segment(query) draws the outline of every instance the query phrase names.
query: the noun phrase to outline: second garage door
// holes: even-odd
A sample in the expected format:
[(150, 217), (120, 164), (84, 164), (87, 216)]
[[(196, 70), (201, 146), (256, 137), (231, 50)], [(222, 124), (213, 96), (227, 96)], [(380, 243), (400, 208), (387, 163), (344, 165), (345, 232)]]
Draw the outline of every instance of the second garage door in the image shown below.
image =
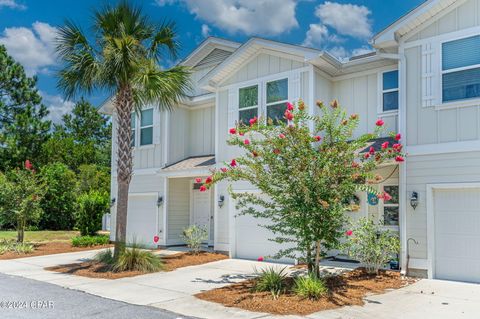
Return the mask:
[(480, 283), (480, 189), (476, 188), (461, 188), (459, 189), (436, 189), (433, 194), (434, 198), (434, 263), (435, 277), (439, 279), (455, 280)]

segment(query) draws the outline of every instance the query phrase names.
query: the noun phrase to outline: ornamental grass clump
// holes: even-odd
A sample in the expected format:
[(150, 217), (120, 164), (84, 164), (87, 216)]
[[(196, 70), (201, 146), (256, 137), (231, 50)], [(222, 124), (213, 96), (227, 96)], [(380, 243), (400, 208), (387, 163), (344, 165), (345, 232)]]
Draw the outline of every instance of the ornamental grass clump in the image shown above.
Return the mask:
[(275, 121), (256, 116), (247, 123), (240, 123), (229, 129), (230, 137), (228, 143), (241, 149), (244, 155), (225, 162), (223, 167), (213, 173), (199, 189), (204, 192), (215, 183), (245, 181), (260, 191), (255, 193), (249, 192), (235, 192), (230, 188), (230, 196), (235, 199), (239, 215), (250, 215), (261, 220), (270, 221), (261, 225), (273, 234), (271, 240), (285, 247), (270, 257), (277, 258), (285, 257), (300, 260), (307, 264), (309, 273), (313, 273), (319, 278), (320, 272), (319, 264), (322, 254), (328, 250), (339, 246), (346, 220), (344, 213), (350, 209), (350, 200), (358, 191), (374, 193), (383, 199), (389, 194), (379, 194), (375, 186), (383, 178), (376, 173), (378, 167), (386, 163), (402, 163), (404, 159), (400, 142), (401, 136), (391, 131), (391, 141), (386, 142), (378, 149), (371, 147), (373, 140), (385, 135), (384, 121), (380, 119), (375, 122), (373, 132), (361, 135), (357, 135), (360, 118), (357, 114), (348, 115), (345, 109), (341, 108), (337, 100), (331, 101), (330, 106), (317, 102), (318, 110), (310, 110), (301, 100), (295, 104), (286, 103), (283, 119)]
[(130, 247), (125, 249), (123, 253), (115, 260), (111, 249), (100, 252), (93, 258), (98, 262), (100, 262), (110, 266), (111, 270), (115, 272), (134, 271), (144, 272), (147, 273), (160, 271), (164, 269), (164, 265), (160, 257), (157, 256), (150, 251), (142, 249), (137, 245), (135, 244)]
[(286, 287), (285, 281), (287, 277), (286, 267), (278, 269), (272, 267), (268, 267), (256, 272), (257, 276), (255, 283), (254, 290), (258, 292), (270, 292), (273, 298), (277, 300), (281, 293), (285, 291)]
[(308, 274), (307, 276), (302, 276), (295, 279), (294, 287), (293, 290), (295, 294), (301, 297), (313, 300), (317, 300), (328, 293), (328, 289), (323, 279), (319, 278), (312, 274)]

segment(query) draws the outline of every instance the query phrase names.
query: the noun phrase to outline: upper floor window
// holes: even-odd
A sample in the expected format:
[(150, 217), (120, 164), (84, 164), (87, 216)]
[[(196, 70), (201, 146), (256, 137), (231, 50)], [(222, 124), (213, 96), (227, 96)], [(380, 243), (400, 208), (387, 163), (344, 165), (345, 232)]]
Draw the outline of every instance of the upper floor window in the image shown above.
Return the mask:
[(140, 115), (140, 146), (153, 144), (153, 109), (145, 109), (147, 110), (142, 110)]
[(249, 124), (249, 120), (255, 117), (259, 117), (258, 110), (258, 85), (248, 86), (250, 87), (239, 88), (239, 122), (247, 125)]
[(272, 119), (274, 124), (282, 122), (286, 123), (286, 119), (284, 118), (285, 106), (288, 99), (288, 79), (284, 79), (268, 82), (266, 84), (266, 116), (268, 119)]
[(480, 35), (475, 36), (442, 43), (442, 101), (447, 102), (480, 97)]
[(389, 71), (382, 74), (382, 111), (385, 112), (398, 110), (399, 102), (399, 96), (398, 73), (398, 69), (393, 71)]

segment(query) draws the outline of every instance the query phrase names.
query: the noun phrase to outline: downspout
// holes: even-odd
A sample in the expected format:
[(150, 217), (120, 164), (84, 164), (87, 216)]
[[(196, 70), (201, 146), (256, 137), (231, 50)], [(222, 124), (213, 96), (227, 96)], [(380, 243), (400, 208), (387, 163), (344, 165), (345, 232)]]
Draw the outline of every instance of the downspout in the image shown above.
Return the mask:
[[(400, 266), (402, 275), (406, 275), (407, 271), (407, 233), (406, 229), (407, 219), (407, 191), (406, 187), (407, 169), (407, 165), (408, 159), (399, 165), (399, 198), (400, 208), (399, 217), (400, 247), (401, 245), (400, 254)], [(406, 139), (407, 135), (406, 128), (406, 83), (407, 85), (406, 76), (406, 58), (402, 46), (400, 45), (398, 54), (385, 53), (379, 52), (378, 56), (388, 59), (398, 60), (399, 64), (399, 105), (398, 120), (399, 132), (402, 137), (403, 143), (406, 147)]]

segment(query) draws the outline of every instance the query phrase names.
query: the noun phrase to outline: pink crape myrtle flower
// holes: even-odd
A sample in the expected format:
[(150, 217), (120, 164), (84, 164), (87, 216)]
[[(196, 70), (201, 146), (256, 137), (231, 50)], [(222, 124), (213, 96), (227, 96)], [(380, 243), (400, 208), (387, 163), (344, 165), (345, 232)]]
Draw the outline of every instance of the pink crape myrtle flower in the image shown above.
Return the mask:
[(397, 134), (396, 134), (394, 139), (397, 141), (400, 141), (401, 139), (401, 134), (399, 133)]
[(223, 173), (226, 173), (227, 172), (227, 168), (223, 167), (220, 169)]
[(382, 119), (378, 119), (376, 122), (376, 126), (379, 126), (380, 127), (384, 125), (384, 121)]
[(348, 230), (344, 233), (348, 236), (352, 236), (353, 232), (352, 230)]
[(290, 121), (293, 120), (294, 116), (293, 113), (288, 110), (286, 110), (284, 114), (285, 118)]
[(257, 123), (258, 119), (256, 116), (255, 117), (249, 120), (250, 126), (252, 126)]
[(195, 178), (195, 182), (197, 183), (201, 183), (202, 182), (202, 178)]
[(199, 191), (201, 192), (205, 192), (207, 189), (205, 185), (201, 185), (203, 186), (200, 186)]
[(25, 169), (30, 170), (34, 169), (33, 168), (33, 166), (29, 160), (28, 159), (26, 160), (24, 165)]
[(395, 159), (396, 162), (404, 162), (405, 161), (404, 157), (403, 157), (399, 155), (400, 156), (396, 156)]
[(292, 111), (294, 110), (294, 105), (292, 103), (288, 102), (286, 103), (287, 107), (287, 110)]
[(319, 136), (315, 136), (313, 137), (316, 142), (317, 140), (317, 142), (321, 140), (321, 137)]
[(249, 139), (245, 139), (244, 142), (245, 145), (249, 145), (250, 144), (250, 140)]
[(236, 134), (236, 132), (237, 132), (235, 128), (230, 128), (229, 133), (232, 134)]
[(207, 177), (207, 179), (205, 181), (206, 184), (212, 183), (213, 180), (211, 176)]
[(230, 164), (231, 167), (233, 167), (237, 166), (237, 163), (235, 159), (232, 159), (231, 163)]
[(286, 136), (282, 133), (280, 133), (278, 137), (282, 139), (284, 139)]
[(381, 148), (383, 149), (387, 149), (389, 146), (389, 142), (387, 141), (383, 143), (382, 142)]

